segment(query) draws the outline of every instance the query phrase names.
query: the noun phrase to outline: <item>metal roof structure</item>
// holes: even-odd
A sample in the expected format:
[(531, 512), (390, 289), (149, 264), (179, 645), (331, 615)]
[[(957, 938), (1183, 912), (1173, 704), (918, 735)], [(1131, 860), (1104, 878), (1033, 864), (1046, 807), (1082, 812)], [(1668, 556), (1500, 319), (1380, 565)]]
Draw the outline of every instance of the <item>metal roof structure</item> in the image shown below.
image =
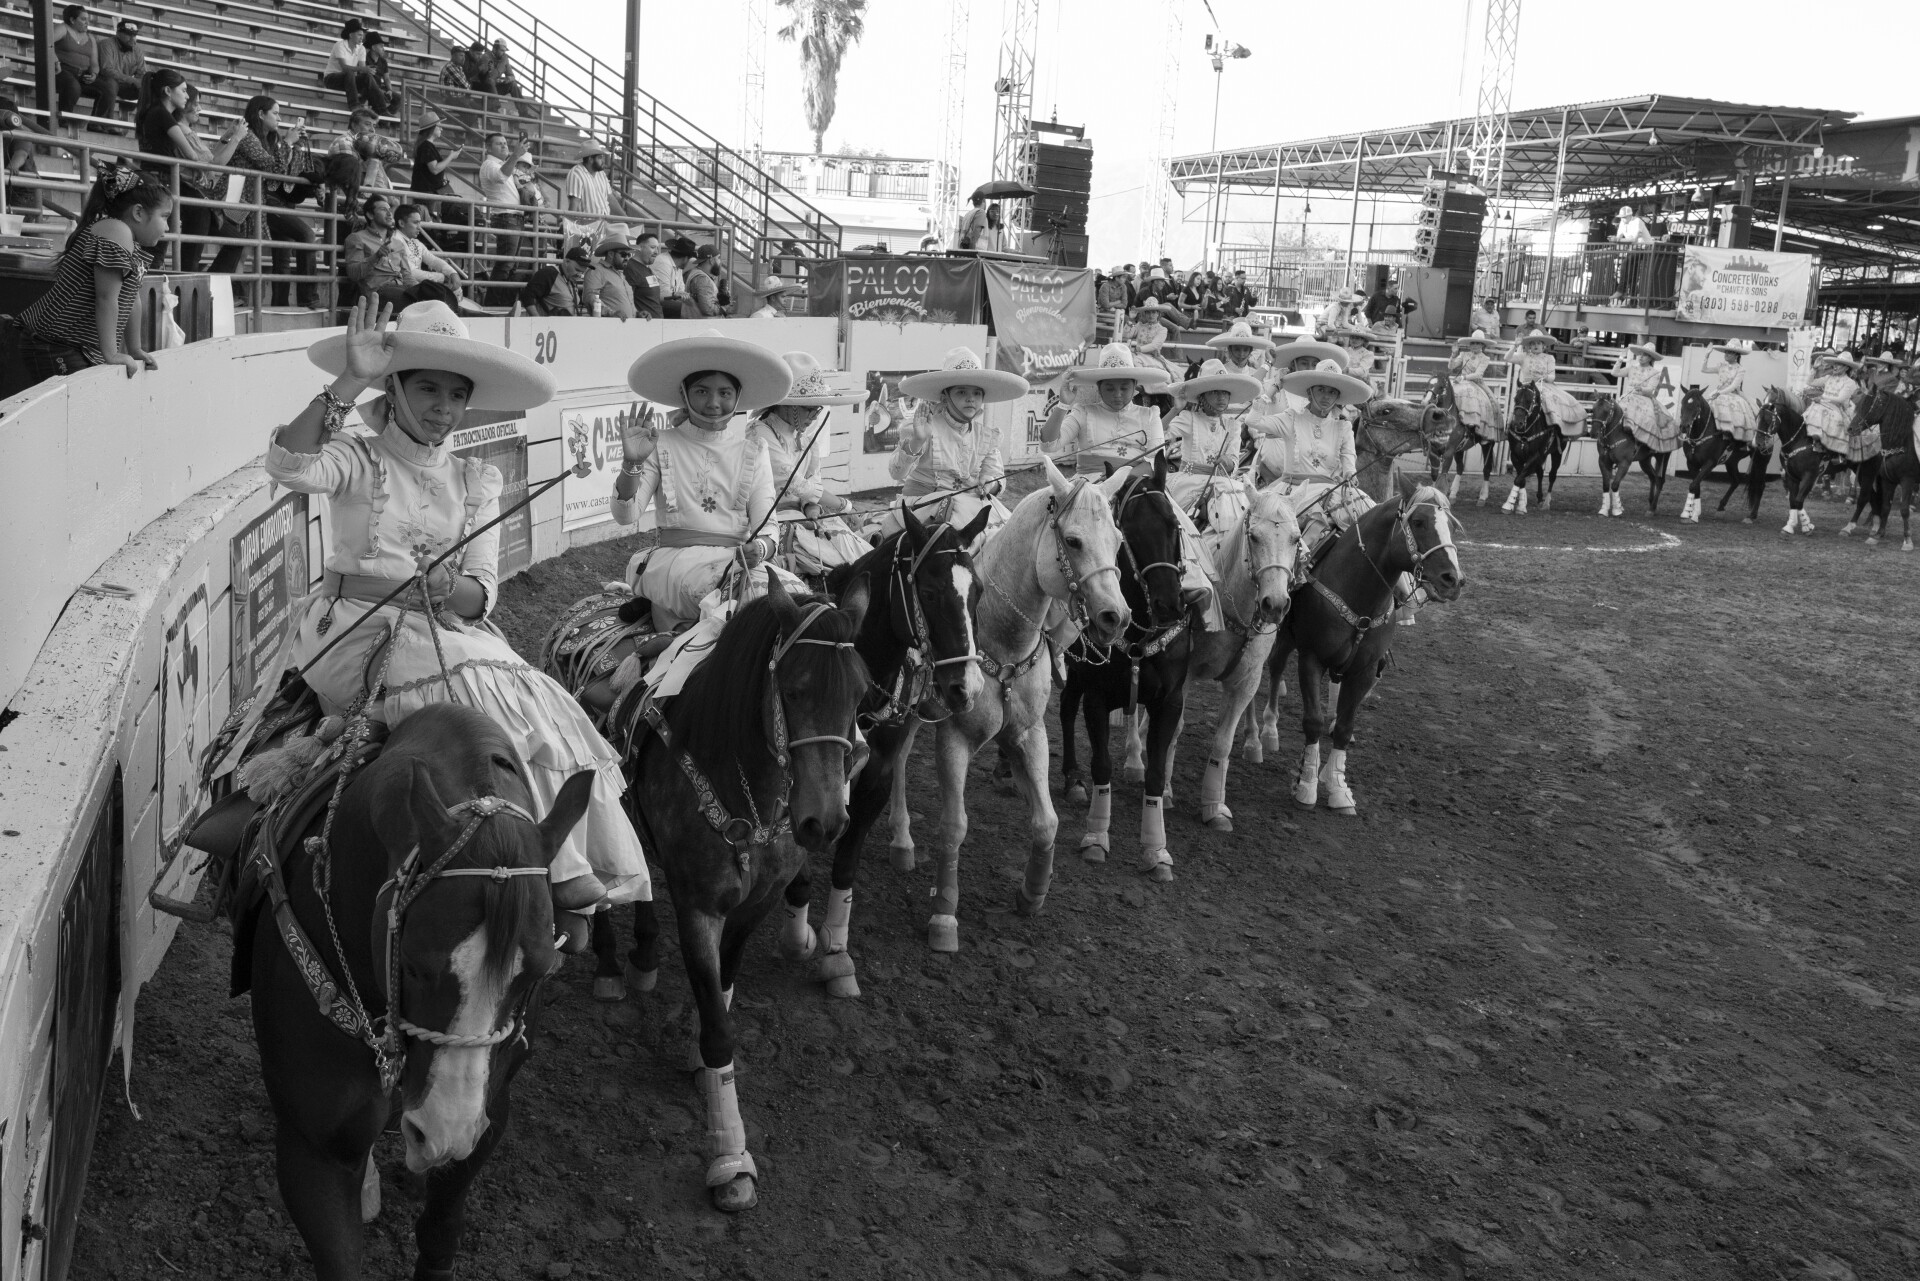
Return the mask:
[[(1552, 201), (1556, 195), (1611, 194), (1669, 186), (1732, 181), (1743, 172), (1795, 167), (1822, 148), (1825, 131), (1847, 124), (1853, 112), (1746, 104), (1661, 95), (1646, 96), (1511, 112), (1503, 184), (1506, 196), (1523, 201)], [(1176, 187), (1220, 183), (1230, 188), (1271, 191), (1276, 182), (1288, 187), (1353, 188), (1371, 194), (1421, 192), (1430, 171), (1458, 169), (1471, 132), (1471, 117), (1417, 125), (1183, 156), (1170, 161), (1169, 176)]]

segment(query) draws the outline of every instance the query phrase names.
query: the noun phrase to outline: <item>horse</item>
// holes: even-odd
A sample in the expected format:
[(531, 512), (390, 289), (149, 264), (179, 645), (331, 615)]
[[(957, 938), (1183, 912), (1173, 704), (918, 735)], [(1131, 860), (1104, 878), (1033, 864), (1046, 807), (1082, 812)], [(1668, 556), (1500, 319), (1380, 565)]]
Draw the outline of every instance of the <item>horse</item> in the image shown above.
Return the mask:
[(1447, 479), (1449, 470), (1454, 474), (1447, 491), (1450, 500), (1457, 493), (1460, 480), (1465, 474), (1465, 454), (1478, 444), (1482, 449), (1483, 483), (1478, 502), (1483, 505), (1489, 496), (1496, 441), (1481, 440), (1476, 431), (1458, 416), (1452, 378), (1444, 374), (1431, 377), (1424, 401), (1423, 435), (1430, 482), (1436, 486)]
[[(1119, 641), (1131, 613), (1118, 581), (1119, 534), (1106, 493), (1080, 477), (1070, 484), (1048, 458), (1041, 460), (1047, 484), (1028, 495), (974, 556), (976, 659), (988, 683), (986, 696), (937, 723), (934, 752), (942, 807), (927, 943), (936, 952), (959, 950), (959, 856), (968, 828), (965, 804), (968, 761), (990, 737), (996, 739), (1012, 766), (1014, 782), (1029, 808), (1029, 851), (1023, 882), (1015, 888), (1015, 912), (1028, 917), (1042, 910), (1051, 879), (1057, 819), (1048, 790), (1049, 757), (1045, 717), (1052, 673), (1047, 654), (1050, 633), (1074, 625), (1092, 646), (1103, 649)], [(916, 859), (906, 798), (905, 769), (894, 774), (890, 840), (896, 868), (910, 871)], [(1064, 607), (1065, 624), (1050, 618), (1053, 604)]]
[(984, 505), (965, 527), (942, 522), (929, 528), (903, 507), (903, 528), (857, 562), (830, 574), (829, 587), (836, 590), (862, 575), (875, 587), (854, 644), (873, 682), (858, 718), (872, 753), (850, 788), (847, 828), (834, 844), (829, 895), (822, 932), (817, 935), (807, 920), (812, 886), (809, 867), (803, 864), (787, 887), (782, 952), (789, 959), (814, 958), (814, 975), (831, 997), (855, 998), (861, 994), (849, 945), (853, 890), (866, 837), (887, 804), (896, 771), (902, 771), (912, 742), (911, 720), (917, 709), (929, 720), (936, 719), (935, 700), (950, 713), (967, 711), (981, 692), (981, 677), (974, 659), (975, 633), (971, 603), (975, 572), (968, 549), (984, 531), (992, 510)]
[(1899, 500), (1903, 524), (1902, 551), (1913, 551), (1910, 516), (1916, 485), (1920, 485), (1920, 456), (1916, 455), (1915, 429), (1916, 397), (1900, 395), (1888, 389), (1871, 389), (1859, 402), (1849, 432), (1856, 435), (1877, 424), (1881, 434), (1880, 466), (1873, 496), (1873, 524), (1865, 541), (1871, 547), (1886, 535), (1888, 517), (1896, 494)]
[(1618, 492), (1631, 466), (1636, 462), (1650, 482), (1649, 512), (1657, 514), (1657, 505), (1666, 480), (1671, 451), (1656, 453), (1635, 435), (1615, 396), (1602, 396), (1590, 411), (1596, 450), (1602, 476), (1602, 498), (1599, 514), (1603, 516), (1625, 515)]
[(1724, 511), (1731, 496), (1743, 483), (1737, 466), (1744, 457), (1752, 459), (1746, 478), (1749, 513), (1742, 523), (1751, 523), (1756, 518), (1764, 490), (1769, 447), (1762, 443), (1750, 445), (1737, 439), (1732, 433), (1719, 429), (1710, 404), (1700, 386), (1689, 386), (1682, 395), (1678, 416), (1682, 432), (1682, 448), (1689, 470), (1689, 493), (1679, 519), (1699, 523), (1703, 507), (1702, 487), (1713, 466), (1724, 464), (1729, 484), (1715, 511)]
[(1816, 531), (1804, 508), (1806, 499), (1822, 476), (1847, 468), (1846, 458), (1824, 447), (1815, 439), (1798, 408), (1782, 389), (1770, 386), (1758, 416), (1758, 433), (1778, 439), (1782, 482), (1789, 504), (1789, 515), (1781, 533), (1799, 532), (1810, 536)]
[[(1268, 660), (1271, 693), (1254, 726), (1260, 736), (1277, 732), (1278, 703), (1285, 686), (1285, 663), (1297, 651), (1306, 745), (1294, 791), (1296, 805), (1311, 809), (1322, 799), (1336, 814), (1355, 815), (1358, 809), (1344, 772), (1358, 710), (1386, 667), (1395, 633), (1395, 583), (1407, 573), (1437, 601), (1457, 600), (1465, 581), (1451, 533), (1451, 505), (1439, 489), (1401, 476), (1397, 501), (1376, 505), (1342, 533), (1318, 556), (1304, 584), (1294, 588), (1292, 605), (1281, 624)], [(1327, 677), (1340, 681), (1337, 716), (1329, 717)], [(1322, 741), (1331, 744), (1323, 762)], [(1438, 556), (1439, 568), (1428, 566)]]
[[(609, 717), (629, 782), (627, 807), (665, 877), (674, 906), (683, 961), (700, 1021), (695, 1062), (706, 1103), (710, 1156), (705, 1182), (714, 1207), (731, 1214), (757, 1204), (757, 1167), (747, 1146), (736, 1094), (730, 1003), (745, 945), (758, 924), (781, 902), (807, 851), (831, 851), (847, 826), (846, 792), (849, 768), (857, 768), (855, 717), (870, 684), (855, 647), (869, 603), (868, 579), (857, 576), (832, 600), (789, 594), (769, 569), (767, 594), (743, 605), (723, 626), (709, 655), (662, 708), (638, 682), (621, 693)], [(635, 932), (651, 949), (654, 920), (650, 904), (637, 905)]]
[(1076, 753), (1073, 719), (1084, 708), (1092, 778), (1087, 824), (1079, 849), (1086, 862), (1104, 862), (1110, 847), (1112, 762), (1109, 747), (1110, 715), (1117, 708), (1123, 709), (1130, 734), (1136, 706), (1146, 711), (1148, 725), (1141, 819), (1141, 870), (1160, 882), (1173, 880), (1173, 860), (1166, 844), (1163, 803), (1171, 746), (1181, 727), (1191, 646), (1188, 603), (1181, 594), (1182, 526), (1167, 490), (1165, 451), (1156, 453), (1153, 473), (1120, 477), (1111, 501), (1120, 535), (1120, 587), (1132, 613), (1119, 644), (1094, 656), (1069, 656), (1060, 706), (1063, 780), (1069, 800), (1086, 793)]
[(1362, 458), (1354, 483), (1377, 500), (1388, 491), (1394, 457), (1417, 452), (1428, 453), (1431, 468), (1431, 454), (1428, 446), (1427, 425), (1430, 414), (1421, 404), (1396, 397), (1375, 396), (1362, 406), (1355, 427), (1357, 453)]
[(1561, 427), (1548, 416), (1542, 396), (1536, 384), (1526, 382), (1515, 392), (1509, 420), (1508, 432), (1510, 464), (1515, 482), (1501, 511), (1522, 515), (1527, 514), (1526, 480), (1530, 475), (1536, 478), (1536, 497), (1541, 510), (1549, 510), (1553, 490), (1566, 445)]
[(506, 734), (480, 711), (452, 703), (424, 707), (395, 726), (379, 754), (306, 818), (280, 830), (285, 865), (235, 917), (234, 995), (249, 991), (263, 1081), (275, 1115), (276, 1176), (287, 1212), (304, 1240), (319, 1281), (355, 1281), (363, 1275), (364, 1222), (378, 1216), (379, 1177), (370, 1152), (397, 1104), (409, 1171), (426, 1176), (426, 1204), (415, 1222), (416, 1278), (450, 1281), (463, 1234), (467, 1191), (510, 1123), (510, 1083), (528, 1057), (543, 983), (560, 965), (547, 866), (588, 806), (593, 775), (583, 770), (564, 784), (549, 815), (535, 822), (524, 768)]

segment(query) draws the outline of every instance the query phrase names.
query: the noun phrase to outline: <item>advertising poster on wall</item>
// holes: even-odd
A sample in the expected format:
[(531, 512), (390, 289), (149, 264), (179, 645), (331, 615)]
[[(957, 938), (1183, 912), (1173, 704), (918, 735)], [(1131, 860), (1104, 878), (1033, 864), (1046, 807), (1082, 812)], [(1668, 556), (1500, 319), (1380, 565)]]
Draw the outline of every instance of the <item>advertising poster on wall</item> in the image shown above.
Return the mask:
[(866, 377), (867, 405), (860, 411), (864, 418), (861, 452), (865, 454), (890, 454), (897, 445), (899, 427), (910, 420), (918, 405), (917, 399), (901, 392), (899, 385), (901, 380), (925, 370), (869, 370)]
[(208, 651), (209, 595), (204, 568), (197, 579), (185, 584), (166, 608), (159, 697), (161, 712), (159, 751), (160, 836), (163, 844), (173, 838), (187, 818), (195, 812), (199, 786), (199, 756), (210, 739), (212, 658)]
[(1037, 387), (1059, 388), (1068, 368), (1080, 362), (1096, 332), (1095, 274), (1092, 270), (1038, 265), (1032, 266), (989, 261), (982, 264), (996, 341), (996, 367), (1023, 376)]
[(274, 659), (292, 623), (292, 607), (307, 593), (311, 581), (307, 555), (307, 496), (289, 492), (230, 540), (231, 604), (230, 700), (236, 703), (250, 696), (256, 688), (262, 667)]
[(975, 261), (917, 256), (903, 257), (844, 257), (816, 264), (808, 272), (808, 315), (898, 324), (923, 323), (955, 324), (976, 322), (980, 309), (980, 273)]
[(658, 409), (642, 400), (630, 399), (623, 401), (563, 409), (560, 414), (560, 433), (565, 452), (564, 463), (570, 468), (584, 463), (592, 469), (585, 478), (569, 474), (562, 483), (564, 531), (571, 531), (612, 521), (610, 505), (623, 457), (622, 434), (629, 423), (651, 417), (656, 430), (662, 421)]
[[(448, 448), (458, 456), (478, 458), (500, 470), (503, 482), (499, 502), (502, 512), (524, 499), (527, 488), (527, 442), (524, 417), (506, 412), (469, 411), (464, 428), (448, 436)], [(532, 564), (532, 511), (524, 508), (508, 516), (499, 527), (498, 575), (502, 579)]]
[(1677, 318), (1688, 322), (1789, 329), (1802, 325), (1810, 298), (1810, 288), (1818, 258), (1813, 255), (1765, 252), (1751, 249), (1726, 249), (1690, 244), (1685, 250), (1677, 303)]

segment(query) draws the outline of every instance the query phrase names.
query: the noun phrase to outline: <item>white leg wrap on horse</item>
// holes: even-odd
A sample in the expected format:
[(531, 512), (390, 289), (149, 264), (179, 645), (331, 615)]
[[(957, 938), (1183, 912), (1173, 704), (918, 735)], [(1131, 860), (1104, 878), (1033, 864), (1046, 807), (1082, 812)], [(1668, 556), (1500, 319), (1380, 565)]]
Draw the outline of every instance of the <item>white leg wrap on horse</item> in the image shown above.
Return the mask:
[(1603, 490), (1601, 498), (1601, 502), (1598, 514), (1604, 516), (1611, 515), (1611, 498), (1608, 492)]
[(710, 1160), (706, 1176), (707, 1187), (723, 1186), (742, 1174), (757, 1178), (757, 1166), (746, 1148), (746, 1136), (737, 1101), (734, 1066), (730, 1063), (723, 1067), (702, 1072), (702, 1083), (707, 1105), (707, 1126)]
[(830, 889), (822, 930), (825, 942), (825, 950), (830, 953), (847, 951), (849, 945), (850, 921), (854, 892), (852, 888), (843, 889)]
[(1112, 789), (1111, 784), (1103, 785), (1092, 785), (1088, 803), (1087, 829), (1080, 842), (1080, 849), (1084, 860), (1092, 862), (1103, 862), (1110, 847), (1110, 836)]
[(1225, 803), (1226, 783), (1230, 762), (1225, 758), (1209, 758), (1203, 771), (1199, 792), (1201, 817), (1205, 820), (1218, 816), (1231, 817), (1231, 812)]
[(784, 907), (786, 916), (781, 935), (781, 953), (789, 959), (802, 959), (812, 954), (817, 944), (817, 937), (808, 920), (809, 904), (804, 903), (798, 904), (786, 903)]
[(1173, 860), (1167, 848), (1164, 824), (1164, 805), (1162, 797), (1143, 797), (1140, 823), (1141, 869), (1150, 872), (1158, 866), (1172, 866)]
[(1335, 748), (1330, 750), (1320, 776), (1324, 791), (1324, 798), (1329, 808), (1338, 811), (1352, 810), (1355, 805), (1354, 798), (1345, 776), (1347, 750)]
[(1295, 788), (1295, 802), (1301, 806), (1310, 807), (1317, 803), (1320, 766), (1320, 748), (1318, 742), (1307, 745), (1304, 750)]

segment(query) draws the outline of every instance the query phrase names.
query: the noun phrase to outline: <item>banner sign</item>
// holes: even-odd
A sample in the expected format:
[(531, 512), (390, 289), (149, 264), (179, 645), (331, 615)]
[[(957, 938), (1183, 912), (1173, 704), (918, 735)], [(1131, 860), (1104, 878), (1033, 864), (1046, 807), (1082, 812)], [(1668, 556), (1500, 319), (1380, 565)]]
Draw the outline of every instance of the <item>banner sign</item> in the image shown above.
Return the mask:
[[(159, 825), (162, 843), (172, 839), (196, 811), (200, 797), (200, 756), (212, 734), (211, 690), (212, 662), (208, 652), (209, 592), (204, 566), (197, 577), (181, 586), (163, 615), (166, 624), (160, 672)], [(304, 541), (304, 526), (298, 535)]]
[[(527, 487), (527, 442), (524, 418), (516, 413), (500, 411), (468, 411), (464, 427), (448, 436), (447, 445), (455, 455), (478, 458), (500, 470), (503, 483), (498, 502), (502, 512), (525, 498)], [(531, 509), (524, 508), (508, 516), (499, 526), (497, 577), (502, 579), (532, 564)]]
[(584, 478), (569, 473), (562, 483), (563, 507), (563, 530), (569, 531), (612, 521), (610, 504), (623, 458), (622, 433), (628, 423), (660, 412), (643, 400), (634, 400), (562, 409), (560, 416), (561, 437), (566, 454), (562, 462), (570, 468), (584, 462), (593, 470)]
[(1774, 328), (1793, 328), (1802, 325), (1809, 302), (1816, 256), (1687, 245), (1685, 251), (1676, 311), (1678, 318), (1688, 322)]
[(273, 660), (293, 623), (292, 608), (309, 590), (310, 578), (307, 557), (308, 508), (305, 494), (288, 493), (230, 540), (231, 602), (230, 699), (235, 705), (254, 694), (263, 666)]
[(843, 257), (811, 265), (808, 280), (808, 315), (893, 323), (978, 323), (980, 310), (980, 264), (971, 260), (918, 255), (895, 257)]
[(1063, 383), (1066, 369), (1081, 362), (1096, 330), (1095, 272), (1089, 269), (985, 261), (981, 262), (996, 341), (995, 367), (1025, 377), (1037, 387), (1056, 387)]

